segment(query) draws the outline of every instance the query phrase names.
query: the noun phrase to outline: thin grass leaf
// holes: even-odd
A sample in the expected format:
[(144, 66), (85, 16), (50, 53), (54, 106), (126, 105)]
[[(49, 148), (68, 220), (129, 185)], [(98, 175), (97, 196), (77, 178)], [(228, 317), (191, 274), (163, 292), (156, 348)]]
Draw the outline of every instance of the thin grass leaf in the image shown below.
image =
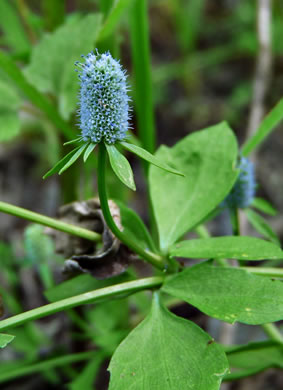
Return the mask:
[(78, 138), (68, 141), (63, 144), (63, 146), (73, 144), (79, 142), (83, 141), (82, 140), (82, 137), (78, 137)]
[(254, 198), (253, 202), (252, 202), (251, 206), (266, 214), (273, 216), (277, 215), (278, 211), (273, 207), (274, 206), (264, 199), (260, 198)]
[(164, 170), (177, 175), (182, 176), (186, 176), (182, 173), (172, 168), (168, 165), (160, 160), (155, 156), (148, 152), (146, 150), (135, 145), (124, 142), (121, 142), (121, 145), (127, 150), (135, 154), (139, 157), (152, 164)]
[(127, 159), (118, 151), (114, 145), (106, 145), (106, 147), (109, 157), (111, 166), (113, 170), (117, 176), (126, 186), (135, 191), (136, 189), (132, 170), (130, 165)]
[(134, 0), (131, 9), (129, 21), (130, 23), (130, 29), (131, 47), (133, 66), (133, 74), (135, 82), (135, 87), (133, 92), (137, 115), (139, 136), (143, 147), (151, 153), (154, 153), (156, 148), (156, 136), (154, 116), (154, 112), (153, 97), (151, 60), (148, 18), (148, 11), (147, 0)]
[(280, 241), (277, 235), (276, 234), (264, 218), (260, 215), (254, 211), (250, 209), (245, 209), (245, 213), (247, 217), (247, 218), (251, 224), (255, 229), (255, 230), (268, 239), (274, 243), (280, 246)]
[(98, 40), (99, 41), (105, 40), (107, 38), (112, 34), (116, 26), (119, 22), (124, 12), (133, 0), (117, 0), (119, 1), (115, 1), (109, 12), (109, 13), (99, 33)]
[(243, 145), (242, 150), (242, 155), (247, 156), (258, 146), (262, 143), (267, 136), (273, 131), (283, 118), (283, 97), (279, 102), (264, 118), (255, 134)]
[(78, 146), (70, 152), (59, 161), (55, 164), (55, 166), (46, 173), (43, 177), (43, 179), (45, 179), (50, 176), (60, 171), (63, 166), (64, 168), (64, 166), (69, 159), (82, 147)]
[(98, 144), (92, 143), (90, 143), (86, 149), (83, 157), (84, 162), (86, 162), (89, 156), (92, 152), (96, 146)]
[(60, 169), (59, 174), (60, 175), (70, 167), (80, 156), (83, 153), (87, 146), (87, 144), (85, 144), (80, 147), (79, 148), (76, 152), (62, 168)]

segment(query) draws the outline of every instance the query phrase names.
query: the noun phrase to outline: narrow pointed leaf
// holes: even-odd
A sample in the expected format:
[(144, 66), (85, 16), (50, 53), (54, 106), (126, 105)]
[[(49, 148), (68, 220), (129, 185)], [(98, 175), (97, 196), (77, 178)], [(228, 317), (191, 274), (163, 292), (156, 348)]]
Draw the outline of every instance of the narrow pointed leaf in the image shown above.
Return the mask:
[(106, 145), (107, 150), (109, 157), (111, 166), (113, 170), (117, 176), (126, 186), (135, 191), (136, 189), (132, 170), (130, 165), (128, 161), (117, 149), (114, 145)]
[(240, 322), (252, 325), (257, 325), (282, 320), (283, 318), (283, 283), (279, 280), (269, 279), (265, 276), (254, 275), (240, 268), (224, 267), (218, 267), (214, 266), (208, 261), (189, 268), (167, 280), (163, 286), (162, 291), (187, 302), (196, 307), (204, 313), (210, 316), (229, 323)]
[(243, 156), (248, 156), (252, 151), (261, 144), (264, 140), (276, 127), (280, 123), (283, 118), (283, 98), (277, 104), (265, 117), (261, 123), (258, 129), (254, 135), (246, 141), (242, 148), (242, 152)]
[(270, 242), (254, 237), (246, 237), (226, 236), (224, 237), (217, 237), (201, 239), (192, 239), (175, 244), (170, 250), (170, 255), (179, 257), (192, 258), (225, 258), (243, 260), (263, 260), (267, 259), (272, 260), (276, 260), (283, 259), (283, 251), (276, 245)]
[(121, 145), (127, 150), (135, 154), (139, 157), (156, 166), (168, 172), (181, 176), (185, 176), (184, 174), (179, 171), (172, 168), (167, 164), (161, 160), (144, 149), (138, 146), (124, 142), (121, 142)]
[(0, 348), (3, 348), (7, 346), (7, 344), (8, 344), (13, 340), (15, 336), (7, 334), (2, 334), (1, 332), (0, 337)]
[(263, 367), (265, 368), (274, 367), (283, 368), (283, 347), (276, 342), (268, 340), (269, 341), (250, 343), (246, 345), (241, 345), (230, 347), (227, 353), (227, 356), (231, 367), (236, 368), (247, 369), (251, 369), (259, 367)]
[(85, 163), (86, 162), (89, 156), (92, 152), (96, 146), (98, 144), (90, 143), (86, 149), (84, 153), (83, 159)]
[(82, 141), (82, 137), (78, 137), (78, 138), (68, 141), (63, 144), (64, 146), (67, 145), (73, 144), (78, 142)]
[(111, 374), (109, 390), (123, 390), (127, 389), (136, 390), (146, 389), (162, 390), (183, 389), (212, 390), (218, 390), (223, 376), (228, 372), (228, 366), (225, 354), (220, 346), (213, 342), (209, 335), (195, 324), (172, 314), (157, 300), (157, 293), (154, 298), (151, 311), (144, 321), (137, 326), (119, 346), (112, 357), (109, 368)]
[(273, 216), (275, 216), (278, 212), (273, 206), (273, 205), (269, 203), (269, 202), (262, 198), (254, 198), (254, 199), (251, 206), (266, 214)]
[(75, 162), (80, 156), (83, 153), (87, 146), (87, 144), (83, 144), (85, 145), (80, 146), (78, 150), (76, 152), (62, 168), (60, 169), (59, 174), (59, 175), (61, 174), (68, 169), (71, 165), (75, 163)]
[(266, 220), (260, 215), (256, 212), (250, 209), (245, 209), (245, 213), (249, 221), (256, 231), (269, 240), (278, 245), (280, 245), (280, 241), (278, 237)]
[(82, 146), (78, 146), (70, 152), (59, 161), (55, 164), (55, 166), (46, 173), (43, 177), (43, 179), (45, 179), (50, 176), (60, 171), (64, 166), (81, 147)]

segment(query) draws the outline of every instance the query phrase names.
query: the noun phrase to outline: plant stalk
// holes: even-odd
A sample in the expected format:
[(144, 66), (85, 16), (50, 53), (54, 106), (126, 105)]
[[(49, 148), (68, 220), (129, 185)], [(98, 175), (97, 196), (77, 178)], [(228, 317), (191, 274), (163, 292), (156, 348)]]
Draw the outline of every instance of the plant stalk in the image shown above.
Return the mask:
[(36, 223), (53, 228), (54, 229), (86, 239), (92, 241), (101, 241), (101, 235), (97, 233), (91, 231), (62, 221), (42, 215), (20, 207), (15, 206), (5, 202), (0, 201), (0, 212), (4, 212), (4, 213), (16, 216), (30, 221)]
[(109, 228), (117, 238), (132, 250), (139, 255), (146, 261), (153, 265), (155, 267), (164, 271), (165, 261), (162, 256), (159, 255), (148, 250), (145, 250), (133, 241), (118, 228), (112, 217), (109, 207), (106, 186), (105, 174), (106, 168), (106, 148), (103, 142), (99, 143), (98, 164), (98, 190), (101, 210)]
[(80, 305), (94, 303), (101, 300), (115, 296), (131, 294), (142, 290), (156, 288), (162, 285), (165, 277), (158, 277), (156, 276), (123, 283), (92, 291), (68, 298), (52, 303), (36, 308), (0, 321), (0, 332), (23, 324), (27, 322), (51, 315), (61, 311), (67, 310)]

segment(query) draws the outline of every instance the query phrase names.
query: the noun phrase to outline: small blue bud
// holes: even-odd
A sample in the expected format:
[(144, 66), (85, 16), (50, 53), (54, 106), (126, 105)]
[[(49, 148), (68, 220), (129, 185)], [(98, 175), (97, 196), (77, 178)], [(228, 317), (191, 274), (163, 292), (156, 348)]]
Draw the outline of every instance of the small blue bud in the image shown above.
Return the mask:
[(80, 69), (79, 75), (80, 83), (80, 98), (79, 107), (80, 124), (79, 126), (82, 131), (83, 141), (97, 143), (104, 141), (108, 144), (113, 144), (119, 141), (125, 140), (127, 131), (129, 127), (128, 122), (130, 118), (129, 113), (129, 98), (127, 93), (128, 89), (125, 72), (118, 61), (112, 58), (111, 53), (98, 54), (92, 52), (83, 57), (86, 63), (79, 63)]
[(255, 196), (256, 189), (256, 185), (254, 167), (253, 163), (248, 159), (244, 157), (241, 157), (238, 166), (240, 172), (236, 182), (234, 186), (229, 194), (225, 199), (224, 204), (231, 208), (245, 208), (249, 206), (252, 202)]

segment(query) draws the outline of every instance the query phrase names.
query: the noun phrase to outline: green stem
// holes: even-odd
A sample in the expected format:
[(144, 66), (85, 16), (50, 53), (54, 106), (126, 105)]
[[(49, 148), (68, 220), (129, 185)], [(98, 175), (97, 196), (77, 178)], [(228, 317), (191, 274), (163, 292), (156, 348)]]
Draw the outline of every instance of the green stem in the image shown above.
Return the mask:
[(0, 331), (7, 330), (7, 329), (21, 325), (27, 322), (51, 315), (61, 311), (67, 310), (80, 305), (94, 303), (100, 300), (123, 294), (131, 294), (142, 290), (156, 288), (162, 285), (165, 277), (150, 277), (147, 278), (136, 280), (119, 284), (96, 290), (75, 296), (68, 298), (49, 304), (36, 308), (1, 321), (0, 322)]
[(83, 238), (88, 240), (95, 241), (101, 241), (101, 235), (97, 233), (91, 231), (71, 224), (48, 217), (25, 209), (20, 207), (15, 206), (5, 202), (0, 201), (0, 212), (4, 212), (4, 213), (13, 215), (30, 221), (36, 223), (53, 228), (57, 230)]
[(149, 34), (147, 0), (135, 0), (131, 10), (130, 19), (130, 26), (132, 58), (134, 67), (135, 87), (135, 98), (138, 123), (139, 137), (141, 139), (143, 147), (151, 153), (154, 153), (156, 140), (154, 117), (153, 96), (153, 92), (151, 76), (151, 69), (150, 46)]
[(262, 267), (254, 267), (244, 266), (240, 268), (246, 270), (249, 272), (259, 275), (267, 276), (268, 277), (272, 277), (283, 278), (283, 268)]
[(278, 343), (283, 344), (283, 337), (281, 333), (278, 329), (275, 324), (272, 323), (262, 324), (262, 328), (268, 337), (272, 340)]
[(164, 264), (165, 262), (162, 256), (159, 255), (148, 250), (145, 250), (133, 241), (118, 228), (113, 219), (109, 207), (106, 186), (105, 174), (106, 168), (106, 147), (102, 141), (99, 146), (98, 161), (98, 190), (100, 202), (100, 206), (102, 210), (105, 220), (109, 228), (117, 238), (132, 250), (139, 255), (145, 260), (160, 270), (164, 270)]
[(88, 351), (86, 352), (71, 354), (64, 356), (58, 357), (39, 362), (39, 363), (32, 364), (14, 369), (7, 372), (6, 373), (2, 372), (0, 378), (0, 383), (2, 383), (12, 379), (29, 375), (40, 372), (45, 372), (43, 371), (49, 370), (56, 367), (63, 366), (84, 360), (88, 360), (96, 355), (98, 353), (95, 351)]
[(230, 211), (230, 218), (232, 226), (233, 231), (233, 235), (238, 236), (240, 236), (240, 229), (239, 216), (239, 212), (237, 208), (230, 208), (229, 213)]

